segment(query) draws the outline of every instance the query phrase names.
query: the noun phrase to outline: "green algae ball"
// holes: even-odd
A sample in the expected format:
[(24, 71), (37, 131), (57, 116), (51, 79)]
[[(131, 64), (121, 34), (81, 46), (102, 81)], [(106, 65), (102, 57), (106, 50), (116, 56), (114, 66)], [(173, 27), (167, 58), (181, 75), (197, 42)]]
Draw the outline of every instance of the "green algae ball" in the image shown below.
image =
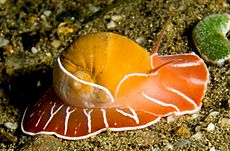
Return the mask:
[(201, 21), (198, 23), (194, 29), (192, 34), (194, 43), (204, 60), (220, 65), (222, 65), (225, 61), (229, 61), (230, 57), (230, 42), (227, 37), (226, 35), (230, 29), (230, 14), (213, 14), (206, 17)]

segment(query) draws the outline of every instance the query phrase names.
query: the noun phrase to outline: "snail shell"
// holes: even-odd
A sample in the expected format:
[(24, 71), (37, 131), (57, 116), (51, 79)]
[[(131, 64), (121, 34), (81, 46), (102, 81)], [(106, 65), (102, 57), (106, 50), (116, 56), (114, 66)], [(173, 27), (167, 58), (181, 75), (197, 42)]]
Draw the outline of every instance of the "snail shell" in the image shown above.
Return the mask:
[(109, 105), (110, 107), (113, 102), (115, 106), (114, 100), (114, 96), (118, 85), (122, 78), (126, 75), (132, 73), (149, 73), (151, 69), (150, 58), (148, 52), (131, 40), (125, 37), (116, 34), (110, 33), (102, 32), (100, 33), (92, 34), (82, 37), (76, 41), (62, 53), (55, 66), (54, 71), (53, 78), (54, 88), (58, 96), (66, 103), (73, 106), (84, 107), (104, 107)]

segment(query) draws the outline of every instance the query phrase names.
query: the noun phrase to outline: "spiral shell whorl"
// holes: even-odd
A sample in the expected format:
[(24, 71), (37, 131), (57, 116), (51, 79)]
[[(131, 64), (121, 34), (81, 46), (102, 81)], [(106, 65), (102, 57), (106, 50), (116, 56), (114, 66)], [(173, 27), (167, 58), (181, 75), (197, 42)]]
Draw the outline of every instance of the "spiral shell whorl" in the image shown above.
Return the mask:
[(115, 103), (112, 106), (116, 105), (113, 98), (116, 91), (118, 85), (122, 78), (131, 73), (147, 73), (151, 70), (151, 66), (149, 54), (141, 47), (134, 42), (127, 38), (116, 34), (108, 33), (95, 33), (80, 38), (73, 42), (73, 44), (64, 51), (58, 61), (55, 67), (53, 81), (55, 90), (59, 97), (65, 102), (70, 105), (81, 107), (86, 107), (90, 108), (99, 107), (105, 107), (109, 105), (111, 108), (111, 103)]
[[(84, 107), (88, 107), (92, 108), (98, 106), (96, 107), (106, 106), (107, 103), (111, 103), (115, 101), (108, 89), (106, 89), (106, 88), (91, 82), (86, 81), (79, 78), (75, 75), (66, 70), (62, 64), (60, 58), (58, 58), (58, 60), (56, 64), (53, 72), (54, 72), (53, 77), (54, 89), (57, 95), (66, 103), (73, 106), (76, 106), (84, 108)], [(80, 73), (78, 74), (82, 74), (84, 73)]]

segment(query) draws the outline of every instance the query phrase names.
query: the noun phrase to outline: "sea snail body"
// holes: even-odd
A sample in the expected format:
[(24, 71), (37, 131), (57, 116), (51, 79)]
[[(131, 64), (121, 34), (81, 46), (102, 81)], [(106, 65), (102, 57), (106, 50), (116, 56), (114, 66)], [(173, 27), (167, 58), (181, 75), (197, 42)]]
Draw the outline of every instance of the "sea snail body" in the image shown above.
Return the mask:
[(136, 43), (129, 39), (116, 34), (104, 32), (91, 34), (81, 37), (75, 41), (65, 50), (57, 60), (53, 74), (53, 87), (48, 90), (36, 104), (27, 108), (23, 116), (21, 126), (23, 132), (30, 135), (43, 134), (55, 135), (60, 138), (72, 140), (84, 139), (97, 134), (106, 129), (113, 131), (133, 130), (134, 129), (144, 128), (160, 120), (160, 118), (171, 114), (181, 115), (189, 113), (193, 113), (199, 110), (201, 106), (201, 100), (204, 96), (208, 79), (208, 71), (205, 64), (195, 53), (161, 56), (156, 53), (163, 34), (163, 29), (151, 55)]

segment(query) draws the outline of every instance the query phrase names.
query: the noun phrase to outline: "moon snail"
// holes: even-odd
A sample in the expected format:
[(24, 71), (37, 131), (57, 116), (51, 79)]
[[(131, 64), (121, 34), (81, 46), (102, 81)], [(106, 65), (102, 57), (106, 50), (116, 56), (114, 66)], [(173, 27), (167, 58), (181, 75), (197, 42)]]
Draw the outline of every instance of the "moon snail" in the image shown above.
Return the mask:
[(202, 60), (194, 53), (160, 56), (156, 54), (166, 26), (164, 27), (153, 49), (151, 54), (131, 40), (123, 36), (108, 32), (95, 33), (83, 36), (73, 42), (61, 55), (57, 60), (53, 73), (53, 87), (46, 92), (35, 105), (30, 106), (26, 109), (22, 120), (21, 127), (23, 132), (30, 135), (44, 134), (55, 135), (60, 138), (71, 140), (75, 140), (84, 139), (97, 134), (107, 129), (114, 131), (134, 130), (147, 127), (157, 122), (163, 117), (173, 114), (177, 115), (190, 114), (198, 111), (202, 105), (201, 101), (205, 94), (208, 78), (208, 71), (206, 66)]

